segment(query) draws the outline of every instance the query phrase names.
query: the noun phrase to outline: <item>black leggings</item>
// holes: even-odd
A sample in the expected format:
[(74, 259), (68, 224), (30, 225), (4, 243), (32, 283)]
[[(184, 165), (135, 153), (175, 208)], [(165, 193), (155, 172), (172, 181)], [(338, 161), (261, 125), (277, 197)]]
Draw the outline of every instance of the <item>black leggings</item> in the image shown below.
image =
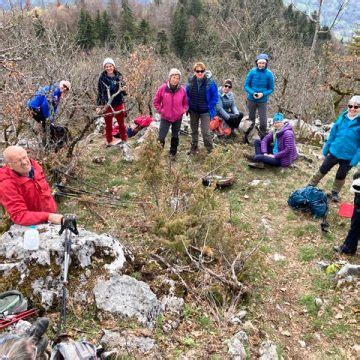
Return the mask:
[(320, 168), (320, 172), (325, 175), (326, 174), (337, 164), (339, 164), (339, 167), (336, 173), (336, 179), (339, 180), (344, 180), (352, 167), (349, 160), (345, 160), (336, 158), (336, 157), (329, 153), (325, 158)]

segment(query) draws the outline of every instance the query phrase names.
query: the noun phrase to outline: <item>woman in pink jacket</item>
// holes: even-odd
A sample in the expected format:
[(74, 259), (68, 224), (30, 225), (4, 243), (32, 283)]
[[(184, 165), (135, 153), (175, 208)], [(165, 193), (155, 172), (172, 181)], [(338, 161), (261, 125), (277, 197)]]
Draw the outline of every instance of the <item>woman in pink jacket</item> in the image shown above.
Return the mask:
[(154, 107), (161, 116), (158, 141), (164, 146), (166, 136), (171, 125), (171, 130), (172, 134), (169, 153), (172, 158), (175, 158), (179, 141), (179, 135), (181, 124), (183, 114), (187, 111), (188, 107), (186, 91), (180, 84), (181, 72), (177, 69), (174, 68), (169, 71), (169, 80), (159, 87), (153, 101)]

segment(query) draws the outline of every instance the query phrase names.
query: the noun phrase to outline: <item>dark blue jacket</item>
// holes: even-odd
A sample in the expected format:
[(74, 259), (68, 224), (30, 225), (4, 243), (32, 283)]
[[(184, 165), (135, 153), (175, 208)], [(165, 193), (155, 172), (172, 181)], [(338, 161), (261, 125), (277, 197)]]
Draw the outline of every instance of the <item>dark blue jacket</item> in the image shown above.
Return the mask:
[[(110, 95), (115, 94), (119, 89), (119, 85), (124, 87), (125, 83), (122, 75), (119, 71), (115, 70), (114, 72), (115, 76), (111, 77), (107, 76), (106, 71), (103, 71), (100, 76), (98, 82), (98, 87), (97, 106), (106, 105), (109, 99), (108, 98), (107, 85), (110, 89)], [(124, 101), (124, 96), (126, 95), (126, 91), (121, 91), (113, 100), (111, 103), (112, 106), (116, 106), (122, 104)]]
[[(262, 103), (267, 102), (269, 96), (274, 90), (274, 78), (273, 74), (269, 69), (265, 68), (266, 69), (260, 69), (255, 67), (249, 71), (245, 80), (244, 86), (244, 90), (248, 93), (247, 99), (256, 103)], [(263, 93), (263, 97), (259, 99), (254, 98), (253, 94), (259, 92)]]
[(58, 84), (56, 84), (45, 86), (41, 88), (36, 92), (34, 97), (33, 97), (27, 102), (27, 106), (32, 110), (39, 112), (45, 119), (50, 118), (51, 122), (53, 122), (61, 97), (61, 92)]
[[(216, 105), (218, 101), (219, 98), (217, 86), (215, 82), (212, 78), (210, 73), (205, 73), (205, 77), (204, 78), (206, 82), (206, 100), (211, 120), (215, 116), (216, 112)], [(194, 75), (186, 86), (186, 91), (188, 99), (188, 102), (190, 105), (191, 101), (191, 94), (190, 96), (192, 86), (197, 86), (196, 81), (196, 76)]]

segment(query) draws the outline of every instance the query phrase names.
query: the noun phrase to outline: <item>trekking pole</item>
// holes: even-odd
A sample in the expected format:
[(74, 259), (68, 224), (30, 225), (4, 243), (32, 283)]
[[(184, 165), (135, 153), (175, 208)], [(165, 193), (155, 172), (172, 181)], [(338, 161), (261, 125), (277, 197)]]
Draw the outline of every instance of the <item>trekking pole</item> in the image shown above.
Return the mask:
[(66, 305), (67, 301), (66, 296), (68, 280), (68, 274), (70, 261), (71, 247), (72, 242), (71, 239), (72, 234), (79, 235), (77, 228), (76, 219), (76, 215), (64, 215), (61, 221), (61, 228), (58, 235), (62, 235), (63, 231), (65, 236), (64, 245), (64, 251), (63, 274), (63, 284), (61, 304), (61, 309), (59, 322), (57, 332), (57, 338), (61, 335), (62, 330), (66, 331), (65, 330), (66, 324)]

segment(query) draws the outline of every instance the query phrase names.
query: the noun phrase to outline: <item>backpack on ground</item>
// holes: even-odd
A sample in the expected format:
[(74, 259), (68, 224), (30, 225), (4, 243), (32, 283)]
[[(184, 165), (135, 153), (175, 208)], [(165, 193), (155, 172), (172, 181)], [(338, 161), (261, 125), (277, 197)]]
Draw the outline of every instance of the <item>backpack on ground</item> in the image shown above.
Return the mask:
[(301, 210), (306, 212), (310, 212), (316, 218), (326, 217), (328, 209), (328, 200), (326, 194), (321, 190), (313, 186), (307, 186), (293, 192), (289, 197), (288, 201), (288, 205), (295, 210)]
[(76, 341), (69, 339), (65, 341), (56, 344), (52, 350), (50, 360), (96, 360), (100, 358), (97, 355), (96, 347), (92, 344), (85, 340)]
[(0, 317), (5, 317), (9, 315), (12, 315), (20, 313), (26, 310), (28, 306), (28, 302), (19, 291), (13, 290), (9, 290), (11, 291), (7, 291), (0, 294)]
[(59, 150), (66, 145), (69, 140), (69, 133), (68, 128), (65, 127), (60, 125), (50, 124), (50, 140), (51, 144), (55, 147), (55, 150)]

